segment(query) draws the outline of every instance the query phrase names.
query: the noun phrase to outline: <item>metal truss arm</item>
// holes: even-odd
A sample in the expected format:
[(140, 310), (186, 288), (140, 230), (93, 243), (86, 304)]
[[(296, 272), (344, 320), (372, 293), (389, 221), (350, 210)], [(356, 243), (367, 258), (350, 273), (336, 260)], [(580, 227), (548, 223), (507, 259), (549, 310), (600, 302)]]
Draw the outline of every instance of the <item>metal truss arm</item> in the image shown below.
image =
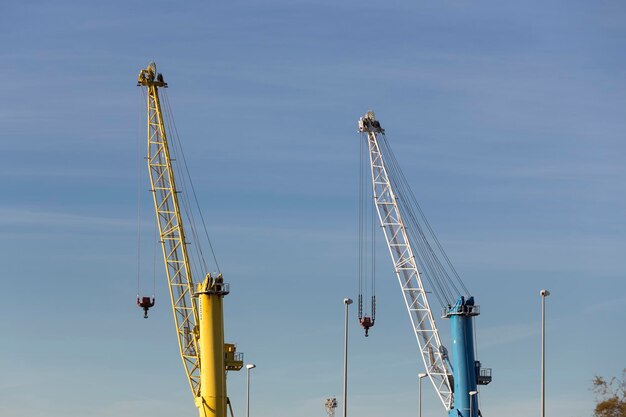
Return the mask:
[(161, 75), (156, 73), (156, 68), (152, 65), (140, 73), (138, 85), (147, 87), (148, 127), (148, 165), (156, 214), (171, 300), (181, 356), (193, 395), (197, 397), (200, 392), (200, 364), (197, 337), (198, 312), (195, 299), (192, 297), (194, 289), (181, 214), (165, 127), (158, 92), (158, 87), (167, 87)]
[(429, 377), (446, 410), (451, 410), (453, 403), (453, 393), (451, 383), (451, 374), (445, 362), (446, 357), (445, 350), (441, 343), (436, 325), (416, 263), (413, 250), (388, 175), (383, 156), (379, 146), (377, 135), (385, 132), (374, 118), (373, 113), (369, 113), (359, 121), (359, 130), (367, 134), (373, 189), (374, 201), (398, 281), (400, 285), (406, 306), (419, 347), (422, 358)]

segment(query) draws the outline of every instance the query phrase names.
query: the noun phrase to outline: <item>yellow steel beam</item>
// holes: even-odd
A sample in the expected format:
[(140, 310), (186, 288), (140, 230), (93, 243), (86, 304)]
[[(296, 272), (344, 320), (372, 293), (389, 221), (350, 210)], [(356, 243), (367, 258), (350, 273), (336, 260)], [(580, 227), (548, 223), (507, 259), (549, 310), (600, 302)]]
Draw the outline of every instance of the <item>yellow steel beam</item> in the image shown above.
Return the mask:
[(182, 361), (201, 417), (226, 417), (229, 402), (226, 393), (226, 370), (241, 370), (243, 364), (242, 355), (237, 353), (234, 344), (224, 345), (223, 298), (230, 291), (221, 274), (214, 278), (209, 273), (196, 289), (193, 282), (175, 179), (161, 107), (158, 89), (168, 87), (161, 74), (156, 72), (156, 66), (151, 64), (139, 73), (138, 85), (147, 87), (148, 125), (148, 164), (161, 245), (162, 249)]

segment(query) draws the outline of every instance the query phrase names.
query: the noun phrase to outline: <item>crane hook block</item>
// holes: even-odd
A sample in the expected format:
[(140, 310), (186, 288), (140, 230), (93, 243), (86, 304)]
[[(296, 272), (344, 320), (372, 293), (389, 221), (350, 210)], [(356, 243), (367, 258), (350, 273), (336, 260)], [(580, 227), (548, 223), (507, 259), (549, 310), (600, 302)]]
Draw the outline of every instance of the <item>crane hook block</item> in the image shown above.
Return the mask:
[(364, 328), (365, 332), (365, 337), (368, 337), (368, 332), (370, 328), (374, 326), (374, 322), (373, 318), (368, 316), (363, 316), (365, 317), (359, 318), (359, 322), (362, 327)]
[(153, 297), (137, 297), (137, 305), (144, 310), (144, 318), (148, 318), (148, 310), (155, 305), (155, 298)]

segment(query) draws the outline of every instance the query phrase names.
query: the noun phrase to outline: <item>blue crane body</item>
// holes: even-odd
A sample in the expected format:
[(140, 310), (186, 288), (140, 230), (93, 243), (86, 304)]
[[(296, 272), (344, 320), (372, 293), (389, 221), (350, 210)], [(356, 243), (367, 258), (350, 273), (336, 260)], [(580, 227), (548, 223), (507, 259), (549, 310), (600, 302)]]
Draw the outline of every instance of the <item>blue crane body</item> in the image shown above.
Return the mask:
[(478, 410), (476, 399), (478, 378), (480, 371), (480, 366), (475, 359), (474, 344), (473, 317), (478, 315), (478, 309), (474, 302), (473, 296), (466, 299), (460, 296), (456, 304), (446, 309), (445, 316), (450, 319), (452, 350), (452, 366), (454, 385), (454, 408), (449, 411), (449, 417), (476, 417)]

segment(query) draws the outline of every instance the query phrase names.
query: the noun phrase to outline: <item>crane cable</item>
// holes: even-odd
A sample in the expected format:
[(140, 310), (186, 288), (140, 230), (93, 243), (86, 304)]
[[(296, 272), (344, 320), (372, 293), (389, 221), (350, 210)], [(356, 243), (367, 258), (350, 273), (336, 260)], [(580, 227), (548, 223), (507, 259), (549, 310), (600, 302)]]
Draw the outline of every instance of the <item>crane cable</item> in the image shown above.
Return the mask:
[(469, 293), (434, 232), (405, 177), (384, 133), (376, 136), (383, 140), (378, 141), (380, 150), (383, 157), (388, 178), (391, 184), (404, 221), (406, 230), (421, 277), (425, 280), (442, 307), (452, 304), (458, 296)]
[(366, 246), (364, 224), (364, 213), (368, 206), (367, 205), (365, 194), (364, 168), (363, 153), (363, 143), (361, 140), (359, 152), (359, 204), (358, 211), (359, 247), (359, 277), (358, 300), (358, 315), (359, 321), (363, 316), (363, 296), (364, 276), (366, 276), (366, 265), (365, 260)]
[[(422, 274), (433, 286), (433, 290), (442, 306), (452, 303), (460, 292), (439, 260), (417, 216), (414, 209), (417, 205), (411, 190), (387, 141), (383, 134), (382, 146), (383, 151), (388, 157), (389, 176), (395, 190), (399, 205), (402, 209), (407, 226), (407, 230), (412, 246), (416, 248), (415, 256), (421, 267)], [(430, 233), (432, 240), (434, 235)]]
[[(399, 173), (405, 186), (408, 191), (411, 200), (415, 208), (417, 208), (419, 214), (427, 228), (441, 254), (457, 282), (465, 292), (467, 295), (469, 292), (459, 275), (433, 230), (429, 222), (417, 200), (412, 190), (408, 185), (408, 182), (405, 177), (403, 171), (399, 169), (399, 165), (395, 156), (388, 143), (386, 136), (383, 133), (383, 138), (386, 146), (389, 150), (389, 152), (394, 163), (398, 168)], [(454, 286), (457, 293), (461, 292), (454, 285), (454, 281), (451, 280), (452, 285)]]
[[(220, 272), (219, 264), (216, 257), (210, 237), (209, 237), (205, 221), (202, 213), (194, 186), (180, 139), (169, 101), (168, 97), (165, 96), (167, 108), (171, 116), (172, 124), (175, 130), (176, 135), (175, 148), (175, 152), (181, 156), (183, 162), (182, 166), (184, 169), (184, 176), (181, 168), (179, 171), (179, 177), (188, 182), (189, 186), (185, 188), (191, 188), (195, 204), (196, 210), (198, 211), (204, 231), (205, 237), (209, 245), (211, 253), (217, 269)], [(205, 262), (200, 239), (197, 232), (196, 224), (191, 204), (187, 193), (184, 197), (184, 200), (186, 204), (186, 209), (190, 217), (192, 230), (196, 240), (199, 253), (205, 271), (209, 269)]]
[(363, 173), (364, 169), (363, 158), (363, 142), (361, 139), (360, 144), (358, 160), (359, 162), (359, 181), (358, 188), (359, 192), (358, 207), (358, 224), (359, 242), (358, 240), (359, 248), (358, 275), (358, 317), (361, 318), (363, 313), (362, 295), (363, 277), (363, 262), (362, 258), (363, 252), (363, 229), (362, 225), (363, 207), (364, 204), (363, 199), (363, 190), (364, 186)]
[[(175, 127), (175, 122), (168, 99), (167, 94), (162, 92), (164, 116), (168, 122), (165, 126), (168, 131), (169, 142), (172, 146), (170, 147), (172, 166), (177, 180), (176, 189), (178, 196), (178, 200), (187, 219), (188, 219), (186, 231), (191, 231), (191, 235), (185, 235), (185, 239), (191, 237), (191, 241), (194, 245), (187, 248), (193, 248), (201, 256), (189, 256), (190, 268), (192, 269), (191, 276), (196, 275), (196, 276), (207, 269), (202, 252), (195, 225), (196, 225), (189, 201), (189, 195), (183, 190), (188, 190), (187, 181), (188, 178), (183, 174), (182, 167), (185, 163), (184, 156), (180, 142), (180, 138)], [(179, 160), (178, 155), (182, 155), (180, 159), (182, 164), (173, 163)], [(186, 246), (189, 242), (185, 241)]]
[[(189, 184), (185, 189), (190, 189), (195, 203), (195, 209), (198, 212), (204, 232), (204, 236), (209, 246), (210, 251), (218, 273), (221, 273), (213, 245), (209, 235), (205, 220), (201, 209), (190, 173), (183, 149), (180, 142), (180, 138), (167, 93), (163, 93), (165, 112), (169, 121), (168, 126), (172, 132), (170, 132), (174, 145), (173, 150), (177, 156), (180, 156), (182, 164), (176, 164), (179, 171), (178, 178), (182, 178), (183, 184)], [(194, 240), (194, 244), (199, 255), (199, 260), (202, 264), (204, 271), (208, 271), (208, 267), (205, 261), (200, 238), (197, 232), (194, 216), (191, 203), (187, 194), (183, 194), (182, 200), (186, 214), (188, 218)]]
[[(139, 161), (146, 158), (142, 156), (142, 145), (144, 138), (141, 133), (143, 121), (141, 112), (139, 112), (136, 137), (137, 139), (137, 154), (136, 158), (138, 162), (137, 167), (137, 198), (136, 202), (137, 220), (136, 218), (137, 226), (137, 247), (136, 251), (137, 255), (137, 297), (140, 297), (141, 292), (142, 254), (142, 209), (142, 196), (143, 194), (141, 189), (142, 179), (142, 165)], [(153, 271), (153, 280), (152, 297), (154, 300), (156, 291), (156, 269), (154, 266)], [(139, 93), (144, 102), (147, 102), (147, 96), (144, 88), (139, 89)], [(154, 233), (155, 235), (154, 242), (156, 248), (156, 226), (155, 224)], [(154, 250), (154, 263), (156, 265), (156, 250)]]
[[(137, 163), (137, 188), (136, 211), (137, 235), (136, 239), (137, 267), (137, 295), (139, 298), (140, 290), (141, 262), (141, 164)], [(140, 132), (141, 128), (141, 121), (138, 122), (136, 138), (137, 146), (137, 160), (139, 161), (141, 153), (141, 136)], [(145, 101), (145, 92), (143, 95)], [(140, 89), (142, 93), (144, 89)]]
[[(359, 320), (365, 317), (370, 317), (373, 325), (375, 318), (375, 290), (376, 268), (376, 227), (375, 210), (372, 203), (374, 198), (371, 188), (368, 184), (366, 172), (368, 172), (369, 160), (369, 154), (368, 149), (364, 147), (365, 142), (360, 139), (359, 156), (359, 207), (358, 211), (359, 231), (359, 299), (358, 297)], [(370, 300), (364, 302), (364, 298)]]

